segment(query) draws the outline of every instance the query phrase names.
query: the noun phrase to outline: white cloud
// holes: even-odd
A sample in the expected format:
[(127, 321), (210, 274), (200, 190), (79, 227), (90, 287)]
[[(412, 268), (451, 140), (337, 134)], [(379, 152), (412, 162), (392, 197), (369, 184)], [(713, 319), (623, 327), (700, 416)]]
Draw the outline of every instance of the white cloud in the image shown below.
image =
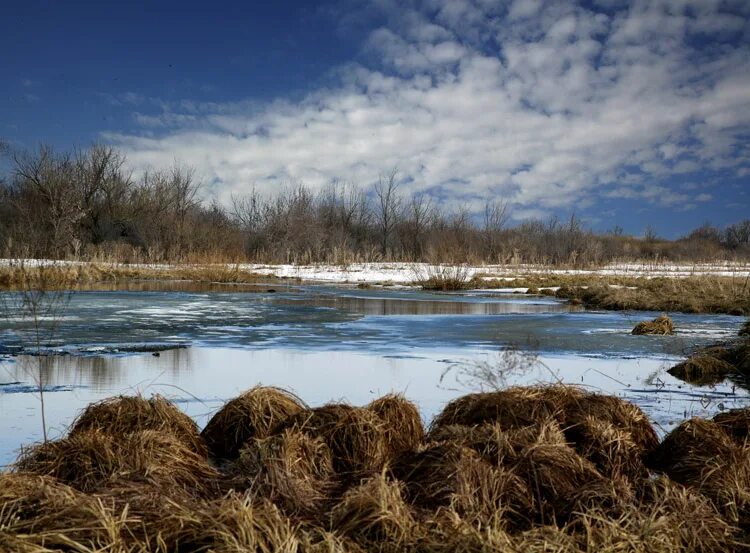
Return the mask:
[[(366, 43), (372, 65), (351, 64), (339, 69), (339, 86), (312, 92), (300, 103), (162, 104), (160, 113), (135, 115), (144, 128), (143, 134), (108, 134), (106, 138), (126, 149), (133, 166), (167, 165), (176, 158), (194, 165), (207, 181), (216, 183), (220, 200), (254, 185), (269, 192), (288, 180), (301, 180), (316, 187), (337, 176), (365, 185), (395, 166), (408, 181), (410, 191), (439, 190), (442, 197), (469, 203), (499, 190), (513, 200), (519, 213), (533, 214), (560, 207), (574, 207), (593, 195), (642, 199), (659, 205), (680, 205), (690, 197), (659, 183), (657, 178), (709, 169), (747, 176), (750, 154), (746, 141), (750, 125), (750, 50), (746, 7), (741, 3), (657, 0), (606, 3), (607, 12), (596, 13), (570, 2), (516, 1), (503, 13), (492, 2), (429, 0), (423, 13), (418, 7), (401, 11), (385, 0), (381, 4), (391, 17), (388, 27), (373, 31)], [(139, 98), (123, 97), (121, 101), (155, 106)]]

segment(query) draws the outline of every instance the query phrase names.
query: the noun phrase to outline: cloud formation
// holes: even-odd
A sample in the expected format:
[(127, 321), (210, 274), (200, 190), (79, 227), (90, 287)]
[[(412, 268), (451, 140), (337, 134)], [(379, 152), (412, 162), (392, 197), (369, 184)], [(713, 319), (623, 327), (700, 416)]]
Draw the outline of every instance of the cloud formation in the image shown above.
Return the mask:
[(309, 93), (301, 102), (278, 101), (263, 105), (252, 102), (230, 104), (160, 103), (158, 112), (134, 114), (143, 131), (136, 134), (106, 134), (107, 139), (125, 149), (135, 167), (168, 165), (176, 158), (194, 165), (223, 201), (254, 186), (268, 192), (292, 180), (318, 187), (336, 177), (367, 185), (396, 166), (408, 191), (431, 193), (438, 198), (476, 206), (488, 195), (502, 194), (511, 199), (519, 213), (531, 214), (589, 204), (599, 198), (637, 198), (659, 205), (692, 205), (712, 199), (705, 189), (673, 188), (665, 183), (679, 176), (687, 182), (708, 174), (739, 176), (750, 175), (750, 4), (742, 0), (596, 0), (584, 6), (570, 1), (517, 0), (503, 5), (485, 0), (425, 0), (408, 4), (383, 0), (377, 2), (389, 23), (370, 32), (358, 61), (336, 69), (337, 85)]

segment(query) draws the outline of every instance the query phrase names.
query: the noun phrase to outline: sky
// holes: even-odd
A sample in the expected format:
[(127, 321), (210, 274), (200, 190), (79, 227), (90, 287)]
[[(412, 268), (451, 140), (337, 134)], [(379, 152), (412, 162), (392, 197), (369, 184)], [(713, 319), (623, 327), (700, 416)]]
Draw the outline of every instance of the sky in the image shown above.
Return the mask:
[(650, 225), (662, 236), (676, 237), (707, 221), (720, 226), (750, 217), (750, 2), (743, 0), (589, 0), (585, 1), (391, 0), (320, 2), (15, 2), (5, 2), (0, 24), (0, 139), (16, 150), (32, 150), (44, 142), (62, 151), (104, 142), (123, 150), (134, 173), (182, 162), (193, 167), (203, 183), (203, 196), (225, 202), (254, 188), (269, 195), (300, 182), (318, 190), (334, 178), (366, 187), (396, 169), (403, 195), (428, 194), (445, 209), (480, 210), (487, 199), (502, 198), (510, 203), (514, 220), (576, 214), (597, 231), (618, 227), (637, 235)]

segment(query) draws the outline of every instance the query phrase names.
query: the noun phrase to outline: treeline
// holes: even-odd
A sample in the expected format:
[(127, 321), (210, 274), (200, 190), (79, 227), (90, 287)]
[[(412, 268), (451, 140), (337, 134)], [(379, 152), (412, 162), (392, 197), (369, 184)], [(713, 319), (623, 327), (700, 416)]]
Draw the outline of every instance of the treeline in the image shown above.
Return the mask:
[(682, 261), (750, 259), (750, 219), (722, 229), (705, 225), (676, 241), (661, 240), (649, 230), (642, 239), (624, 235), (619, 228), (600, 235), (584, 227), (578, 218), (527, 221), (510, 227), (508, 203), (501, 198), (489, 198), (479, 215), (461, 207), (446, 211), (425, 194), (404, 195), (395, 171), (383, 176), (368, 190), (343, 181), (334, 181), (318, 193), (301, 184), (290, 185), (269, 198), (254, 190), (233, 198), (231, 207), (201, 200), (200, 185), (191, 169), (177, 164), (166, 170), (153, 170), (135, 178), (126, 168), (124, 156), (109, 146), (97, 146), (84, 150), (61, 154), (45, 146), (34, 153), (8, 154), (12, 171), (0, 182), (0, 253), (7, 258), (17, 256), (155, 262), (247, 261), (297, 263), (407, 260), (436, 262), (539, 263), (581, 266), (626, 259), (652, 259)]

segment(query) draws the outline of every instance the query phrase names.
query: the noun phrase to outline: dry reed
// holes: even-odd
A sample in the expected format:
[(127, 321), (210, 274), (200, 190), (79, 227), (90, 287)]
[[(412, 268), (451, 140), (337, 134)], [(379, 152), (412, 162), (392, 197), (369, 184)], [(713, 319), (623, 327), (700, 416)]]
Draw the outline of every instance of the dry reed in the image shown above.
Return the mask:
[(195, 453), (206, 456), (206, 448), (200, 436), (197, 424), (171, 402), (158, 395), (148, 399), (137, 396), (120, 396), (109, 398), (97, 403), (89, 404), (73, 423), (69, 432), (72, 435), (94, 429), (116, 436), (143, 430), (150, 430), (169, 433), (180, 440)]
[(709, 385), (718, 383), (724, 380), (728, 374), (736, 372), (735, 367), (730, 363), (718, 357), (705, 353), (698, 353), (691, 356), (686, 360), (669, 369), (667, 372), (673, 376), (694, 385)]
[(649, 468), (663, 472), (676, 482), (684, 484), (695, 484), (699, 482), (707, 460), (715, 458), (725, 458), (733, 454), (737, 447), (727, 433), (716, 423), (696, 418), (684, 422), (669, 433), (658, 447), (648, 456), (647, 461)]
[(217, 492), (218, 472), (203, 458), (194, 452), (171, 434), (150, 430), (139, 431), (117, 436), (97, 430), (78, 431), (68, 437), (35, 446), (23, 452), (15, 466), (18, 471), (51, 476), (83, 492), (93, 492), (121, 482), (146, 482), (158, 488), (187, 490), (194, 494), (209, 497)]
[(211, 419), (203, 430), (201, 435), (207, 445), (210, 456), (215, 459), (233, 459), (237, 457), (242, 446), (251, 438), (264, 438), (269, 436), (272, 429), (289, 416), (302, 411), (305, 407), (301, 400), (289, 392), (274, 387), (255, 387), (226, 403)]
[(380, 472), (387, 462), (389, 449), (384, 430), (384, 424), (380, 417), (368, 409), (342, 404), (329, 404), (320, 407), (304, 410), (290, 416), (280, 423), (275, 430), (277, 433), (287, 429), (292, 429), (312, 437), (320, 437), (328, 446), (333, 456), (333, 465), (335, 470), (345, 483)]
[(401, 454), (415, 449), (424, 443), (425, 431), (419, 411), (416, 405), (401, 395), (395, 394), (390, 394), (374, 400), (366, 408), (375, 413), (383, 422), (383, 426), (390, 453), (392, 460)]
[[(710, 553), (742, 550), (750, 540), (750, 450), (747, 409), (718, 414), (713, 421), (694, 419), (682, 423), (658, 445), (643, 412), (617, 398), (594, 395), (575, 387), (512, 388), (504, 393), (472, 395), (452, 402), (436, 420), (424, 445), (412, 403), (390, 395), (363, 408), (338, 404), (300, 410), (282, 418), (257, 408), (247, 417), (255, 434), (245, 440), (237, 458), (217, 470), (183, 437), (169, 407), (117, 398), (93, 406), (81, 416), (68, 437), (25, 450), (11, 473), (0, 474), (0, 551), (38, 553), (56, 551), (111, 553), (223, 552), (356, 553), (367, 551), (427, 553), (513, 551), (561, 552), (696, 551)], [(517, 412), (511, 413), (512, 400), (518, 400)], [(105, 413), (97, 425), (95, 410)], [(646, 467), (663, 474), (653, 476)]]
[(348, 490), (331, 512), (330, 527), (352, 538), (368, 550), (379, 544), (387, 543), (395, 550), (404, 549), (406, 541), (416, 539), (419, 529), (411, 508), (403, 499), (403, 484), (397, 481), (388, 479), (384, 472), (365, 480), (357, 486)]
[(750, 408), (742, 408), (740, 409), (732, 409), (719, 413), (713, 417), (712, 421), (725, 431), (729, 435), (740, 445), (743, 445), (750, 440)]
[(228, 469), (231, 484), (235, 489), (246, 491), (254, 497), (265, 498), (280, 506), (284, 512), (297, 515), (315, 516), (323, 509), (335, 484), (335, 476), (330, 448), (321, 438), (308, 436), (298, 431), (287, 430), (279, 434), (267, 438), (250, 440), (242, 449), (238, 459), (231, 464)]
[(651, 321), (642, 321), (637, 324), (632, 331), (632, 335), (670, 335), (674, 333), (674, 324), (671, 318), (666, 315), (662, 315)]

